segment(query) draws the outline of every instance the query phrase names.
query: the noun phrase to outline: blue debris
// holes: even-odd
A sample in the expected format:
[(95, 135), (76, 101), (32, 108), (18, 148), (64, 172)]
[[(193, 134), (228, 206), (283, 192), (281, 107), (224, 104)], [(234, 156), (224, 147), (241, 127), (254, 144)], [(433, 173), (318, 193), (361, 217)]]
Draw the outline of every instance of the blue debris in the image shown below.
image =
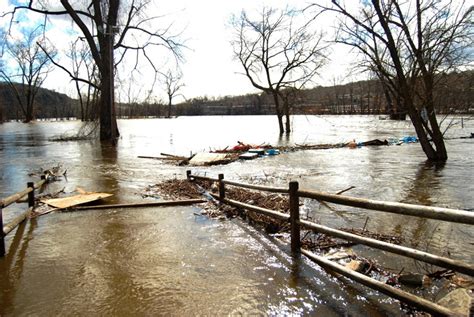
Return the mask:
[(418, 142), (418, 140), (416, 136), (406, 136), (401, 138), (398, 140), (404, 143), (414, 143)]
[(269, 156), (276, 155), (280, 154), (280, 151), (277, 149), (267, 149), (266, 151), (266, 155), (271, 155)]

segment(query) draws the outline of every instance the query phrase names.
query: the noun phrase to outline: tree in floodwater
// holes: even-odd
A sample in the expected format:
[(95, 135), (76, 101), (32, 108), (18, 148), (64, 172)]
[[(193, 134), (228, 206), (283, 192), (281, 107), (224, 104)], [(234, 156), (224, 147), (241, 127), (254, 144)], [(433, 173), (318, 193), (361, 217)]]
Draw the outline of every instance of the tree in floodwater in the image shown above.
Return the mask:
[(163, 78), (163, 83), (168, 99), (168, 112), (167, 117), (170, 118), (171, 116), (172, 102), (173, 98), (177, 96), (179, 91), (185, 86), (182, 82), (182, 75), (181, 71), (177, 70), (176, 71), (168, 70), (166, 73), (162, 74)]
[[(50, 18), (56, 16), (68, 16), (73, 22), (72, 33), (87, 43), (99, 74), (99, 82), (95, 85), (91, 80), (79, 78), (64, 67), (60, 67), (67, 71), (73, 79), (82, 81), (96, 86), (100, 92), (99, 107), (100, 139), (114, 143), (119, 135), (116, 118), (114, 77), (117, 65), (126, 59), (127, 52), (135, 52), (136, 63), (132, 63), (136, 68), (139, 58), (144, 58), (151, 68), (156, 69), (154, 60), (150, 56), (157, 55), (152, 49), (165, 47), (170, 50), (178, 57), (181, 44), (177, 42), (177, 37), (170, 34), (170, 25), (162, 29), (156, 27), (158, 17), (150, 17), (146, 15), (148, 5), (152, 2), (145, 0), (130, 0), (126, 2), (118, 0), (95, 0), (71, 2), (67, 0), (60, 0), (61, 9), (56, 1), (39, 1), (30, 0), (27, 5), (17, 5), (12, 13), (12, 22), (17, 11), (25, 8), (31, 12), (43, 14)], [(115, 50), (118, 54), (118, 60), (115, 62), (114, 55)]]
[(45, 80), (51, 70), (49, 56), (56, 56), (56, 50), (47, 42), (42, 31), (39, 27), (32, 31), (24, 30), (21, 33), (22, 38), (13, 38), (5, 34), (4, 48), (5, 52), (2, 57), (5, 66), (0, 69), (0, 76), (8, 85), (13, 92), (20, 108), (24, 116), (24, 122), (31, 122), (35, 117), (35, 100), (38, 92)]
[[(291, 132), (290, 117), (290, 106), (286, 101), (288, 100), (282, 92), (286, 89), (300, 89), (313, 79), (323, 65), (326, 59), (324, 54), (325, 48), (322, 44), (322, 34), (313, 30), (313, 23), (300, 23), (300, 12), (287, 9), (282, 10), (271, 8), (263, 8), (255, 17), (249, 16), (246, 11), (242, 11), (239, 17), (233, 16), (232, 25), (236, 32), (232, 43), (234, 50), (235, 56), (240, 62), (248, 79), (254, 87), (272, 96), (278, 121), (280, 133)], [(285, 116), (285, 125), (282, 123)]]
[(444, 161), (448, 158), (443, 136), (435, 112), (435, 92), (438, 86), (439, 75), (444, 74), (466, 65), (472, 60), (473, 29), (472, 24), (473, 7), (466, 8), (465, 2), (456, 2), (448, 0), (420, 0), (410, 1), (388, 0), (375, 0), (365, 1), (358, 4), (333, 0), (331, 5), (324, 7), (318, 4), (313, 5), (328, 11), (335, 12), (341, 17), (339, 31), (336, 41), (353, 47), (363, 56), (362, 65), (377, 74), (382, 83), (386, 95), (406, 110), (413, 124), (423, 150), (429, 160)]

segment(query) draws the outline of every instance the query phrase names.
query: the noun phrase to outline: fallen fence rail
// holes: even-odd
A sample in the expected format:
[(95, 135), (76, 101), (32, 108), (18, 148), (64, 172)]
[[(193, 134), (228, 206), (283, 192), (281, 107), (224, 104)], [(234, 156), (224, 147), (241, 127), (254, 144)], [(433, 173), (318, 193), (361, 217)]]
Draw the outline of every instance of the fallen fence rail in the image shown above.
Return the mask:
[(427, 300), (383, 283), (360, 273), (353, 271), (309, 251), (302, 249), (301, 253), (320, 265), (334, 271), (366, 286), (381, 292), (391, 297), (418, 308), (436, 316), (455, 316), (460, 315), (442, 306)]
[[(332, 194), (316, 191), (300, 190), (297, 182), (290, 182), (288, 188), (261, 186), (224, 180), (224, 174), (219, 174), (217, 179), (198, 175), (193, 175), (191, 171), (186, 172), (188, 180), (201, 180), (213, 182), (217, 182), (219, 186), (219, 195), (211, 193), (211, 195), (222, 203), (249, 210), (284, 221), (289, 221), (291, 230), (291, 250), (295, 253), (301, 253), (321, 265), (327, 267), (353, 280), (406, 303), (437, 315), (457, 315), (446, 308), (414, 295), (392, 287), (359, 273), (350, 270), (301, 248), (301, 238), (300, 231), (302, 227), (334, 237), (354, 242), (385, 251), (404, 256), (449, 269), (472, 276), (474, 276), (474, 265), (460, 261), (439, 256), (411, 248), (353, 234), (314, 223), (299, 218), (299, 197), (307, 198), (371, 210), (419, 217), (470, 225), (474, 224), (474, 214), (468, 211), (436, 207), (432, 207), (401, 203), (380, 201)], [(226, 185), (275, 193), (289, 194), (289, 214), (263, 208), (226, 198)]]
[[(5, 254), (5, 236), (12, 231), (21, 223), (26, 219), (31, 212), (33, 208), (35, 198), (34, 197), (35, 189), (39, 188), (47, 182), (47, 181), (44, 175), (42, 175), (41, 180), (35, 183), (31, 182), (27, 182), (27, 187), (26, 189), (0, 200), (0, 257), (3, 257)], [(3, 209), (25, 197), (28, 194), (28, 210), (24, 212), (16, 217), (8, 224), (4, 225), (3, 220)]]
[(149, 207), (155, 207), (178, 206), (189, 205), (207, 202), (207, 200), (201, 199), (189, 199), (187, 200), (169, 201), (147, 202), (136, 203), (114, 204), (101, 205), (81, 206), (77, 206), (69, 209), (73, 211), (78, 210), (104, 209), (117, 208), (126, 208)]

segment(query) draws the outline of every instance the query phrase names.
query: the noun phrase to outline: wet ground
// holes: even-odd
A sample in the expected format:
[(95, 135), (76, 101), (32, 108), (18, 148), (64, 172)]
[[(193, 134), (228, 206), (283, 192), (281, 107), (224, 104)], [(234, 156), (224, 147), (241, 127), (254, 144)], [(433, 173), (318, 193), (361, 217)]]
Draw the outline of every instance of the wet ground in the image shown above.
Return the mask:
[[(303, 260), (295, 263), (288, 254), (287, 246), (237, 220), (227, 221), (211, 220), (199, 215), (199, 207), (181, 207), (96, 211), (50, 214), (31, 221), (6, 237), (8, 255), (0, 261), (0, 315), (80, 315), (84, 314), (143, 315), (159, 315), (230, 314), (234, 313), (343, 315), (346, 311), (353, 315), (400, 315), (399, 305), (373, 291), (330, 276), (315, 265)], [(5, 197), (24, 188), (31, 172), (58, 164), (67, 168), (67, 179), (50, 185), (49, 190), (72, 192), (79, 186), (89, 191), (103, 191), (115, 194), (108, 202), (142, 201), (141, 194), (147, 186), (171, 178), (184, 178), (187, 167), (178, 167), (161, 161), (136, 158), (140, 155), (157, 157), (161, 152), (181, 155), (233, 145), (240, 141), (256, 144), (316, 144), (391, 138), (414, 135), (410, 122), (383, 121), (373, 116), (329, 117), (295, 116), (293, 136), (281, 139), (278, 135), (276, 117), (245, 116), (241, 117), (185, 117), (173, 119), (124, 120), (119, 122), (122, 135), (116, 148), (93, 142), (51, 142), (50, 138), (78, 128), (79, 122), (6, 123), (0, 126), (0, 197)], [(472, 210), (474, 182), (472, 153), (474, 146), (472, 139), (447, 140), (449, 159), (443, 166), (426, 163), (419, 144), (391, 146), (302, 151), (215, 167), (193, 168), (193, 172), (214, 176), (221, 172), (228, 179), (286, 187), (290, 179), (300, 181), (300, 187), (335, 192), (353, 186), (357, 186), (346, 194), (360, 197)], [(334, 227), (362, 227), (369, 216), (368, 230), (404, 236), (406, 244), (470, 262), (474, 259), (473, 234), (468, 226), (340, 207), (331, 210), (314, 201), (305, 201), (303, 212), (322, 223)], [(391, 262), (383, 253), (372, 253), (373, 257), (392, 267), (416, 267), (412, 261), (397, 257)], [(474, 130), (473, 121), (465, 121), (463, 127), (457, 125), (448, 131), (448, 137), (466, 136)], [(5, 223), (24, 209), (24, 205), (14, 205), (4, 210)], [(356, 246), (356, 252), (367, 252)]]

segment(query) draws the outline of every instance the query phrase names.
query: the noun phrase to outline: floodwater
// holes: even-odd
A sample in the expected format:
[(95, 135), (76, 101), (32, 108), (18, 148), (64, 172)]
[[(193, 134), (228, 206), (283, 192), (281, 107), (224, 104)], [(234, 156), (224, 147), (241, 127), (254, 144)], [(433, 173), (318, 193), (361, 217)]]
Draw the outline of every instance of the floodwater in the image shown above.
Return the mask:
[[(0, 315), (180, 315), (318, 315), (322, 316), (355, 315), (403, 315), (398, 303), (376, 292), (331, 275), (305, 259), (293, 259), (289, 254), (288, 245), (276, 238), (265, 234), (238, 220), (215, 220), (199, 215), (199, 207), (96, 210), (66, 213), (53, 213), (29, 221), (6, 237), (7, 256), (0, 259)], [(137, 158), (168, 153), (183, 155), (235, 145), (237, 141), (256, 144), (313, 144), (395, 138), (414, 134), (411, 123), (380, 120), (374, 116), (294, 116), (294, 134), (282, 138), (278, 136), (276, 118), (264, 116), (243, 116), (239, 117), (185, 117), (167, 119), (119, 120), (119, 127), (122, 135), (116, 148), (89, 141), (71, 142), (54, 142), (49, 139), (78, 129), (81, 122), (4, 123), (0, 125), (0, 198), (22, 190), (31, 178), (28, 174), (60, 163), (67, 171), (67, 179), (49, 185), (47, 190), (73, 192), (76, 188), (113, 193), (109, 203), (140, 201), (146, 186), (171, 178), (184, 178), (187, 167), (174, 166), (162, 161)], [(346, 195), (376, 199), (473, 210), (474, 206), (473, 140), (456, 138), (474, 133), (474, 122), (467, 120), (447, 130), (449, 161), (441, 166), (427, 163), (418, 143), (391, 146), (302, 151), (215, 167), (192, 168), (193, 172), (213, 176), (223, 172), (226, 179), (285, 187), (290, 180), (297, 180), (302, 188), (336, 192), (354, 186)], [(473, 232), (469, 226), (338, 206), (329, 209), (316, 201), (304, 200), (303, 214), (326, 226), (362, 228), (366, 222), (368, 230), (403, 236), (405, 245), (473, 263)], [(411, 260), (355, 247), (353, 251), (367, 254), (393, 269), (422, 269)], [(14, 204), (3, 211), (5, 224), (25, 208), (24, 204)]]

